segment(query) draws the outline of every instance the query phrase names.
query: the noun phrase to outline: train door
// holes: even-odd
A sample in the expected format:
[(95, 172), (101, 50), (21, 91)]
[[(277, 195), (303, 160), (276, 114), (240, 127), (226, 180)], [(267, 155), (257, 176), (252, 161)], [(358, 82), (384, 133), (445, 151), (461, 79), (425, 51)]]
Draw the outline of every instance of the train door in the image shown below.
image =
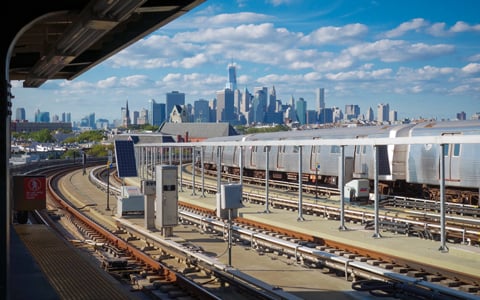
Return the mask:
[(321, 167), (319, 157), (321, 145), (313, 145), (309, 148), (311, 148), (310, 157), (309, 162), (310, 160), (310, 170), (315, 171), (315, 170), (320, 168)]
[[(234, 145), (232, 150), (231, 148), (233, 155), (232, 160), (233, 166), (239, 166), (239, 160), (238, 153), (240, 153), (239, 149), (238, 148), (240, 147), (235, 146)], [(230, 147), (232, 147), (231, 145)]]
[(369, 161), (367, 158), (367, 146), (363, 145), (357, 145), (356, 147), (355, 145), (354, 156), (354, 172), (355, 178), (368, 178), (369, 164), (368, 166)]
[(445, 158), (445, 181), (460, 181), (460, 158), (461, 144), (446, 144), (444, 147), (444, 152), (443, 154)]
[(280, 145), (278, 146), (277, 147), (277, 151), (276, 168), (279, 169), (284, 169), (285, 167), (285, 161), (284, 163), (285, 157), (285, 145)]
[[(321, 167), (320, 158), (320, 154), (321, 146), (319, 145), (313, 145), (311, 146), (310, 147), (311, 151), (310, 152), (310, 157), (309, 162), (310, 160), (310, 164), (309, 166), (311, 171), (315, 171), (317, 169)], [(316, 140), (320, 138), (314, 137), (314, 140)]]
[(251, 155), (250, 156), (250, 166), (252, 167), (256, 167), (257, 163), (257, 146), (251, 146), (249, 147)]

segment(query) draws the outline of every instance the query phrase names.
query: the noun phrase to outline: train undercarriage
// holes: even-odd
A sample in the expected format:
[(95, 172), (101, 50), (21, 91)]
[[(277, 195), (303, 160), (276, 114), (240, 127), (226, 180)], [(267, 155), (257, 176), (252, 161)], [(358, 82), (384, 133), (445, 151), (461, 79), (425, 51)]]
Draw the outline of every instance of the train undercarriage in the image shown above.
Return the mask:
[[(380, 181), (378, 189), (380, 194), (387, 195), (393, 195), (420, 198), (432, 200), (440, 200), (440, 187), (434, 185), (418, 184), (408, 183), (404, 181)], [(445, 187), (445, 197), (447, 202), (458, 203), (472, 205), (479, 205), (479, 189), (474, 189), (450, 187)], [(302, 176), (302, 183), (315, 185), (316, 184), (323, 186), (337, 187), (338, 180), (338, 176), (327, 176), (319, 174), (310, 174), (304, 173)], [(273, 180), (298, 183), (298, 172), (282, 172), (277, 170), (269, 171), (269, 179)], [(243, 168), (243, 176), (261, 179), (265, 179), (265, 170), (251, 169)], [(223, 166), (222, 172), (239, 176), (240, 174), (240, 167)], [(216, 171), (216, 164), (205, 164), (205, 170)], [(373, 193), (374, 187), (373, 179), (370, 182), (370, 189)]]

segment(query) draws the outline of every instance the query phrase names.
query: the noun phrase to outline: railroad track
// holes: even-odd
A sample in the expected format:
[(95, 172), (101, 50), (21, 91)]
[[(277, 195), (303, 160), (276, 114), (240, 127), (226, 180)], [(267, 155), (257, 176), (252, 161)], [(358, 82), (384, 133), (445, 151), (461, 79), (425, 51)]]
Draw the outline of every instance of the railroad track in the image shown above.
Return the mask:
[[(300, 263), (306, 267), (330, 269), (334, 272), (341, 273), (348, 280), (354, 281), (354, 288), (360, 290), (382, 290), (402, 294), (406, 297), (418, 297), (424, 293), (431, 295), (438, 295), (439, 299), (478, 299), (480, 278), (456, 271), (423, 264), (366, 249), (361, 249), (319, 237), (311, 236), (265, 224), (259, 224), (247, 219), (235, 218), (234, 236), (238, 244), (242, 244), (255, 249), (260, 252), (275, 253), (280, 256), (288, 255), (295, 263)], [(194, 224), (203, 230), (225, 233), (225, 223), (215, 217), (215, 212), (204, 208), (181, 202), (182, 208), (180, 215), (182, 221)], [(330, 217), (338, 213), (338, 208), (314, 207), (303, 206), (306, 212), (326, 215)], [(244, 192), (244, 201), (249, 201), (258, 204), (264, 204), (264, 200), (261, 195), (252, 195)], [(277, 204), (275, 199), (271, 199), (271, 204), (280, 208), (296, 209), (299, 204), (295, 201)], [(368, 216), (362, 211), (361, 218), (352, 217), (350, 221), (357, 218), (361, 224), (367, 223)], [(208, 192), (216, 192), (216, 186), (204, 186)], [(189, 185), (189, 180), (182, 179), (184, 184)], [(362, 280), (375, 280), (365, 282)], [(347, 211), (347, 219), (350, 219)]]
[(68, 220), (74, 228), (75, 236), (80, 236), (76, 242), (83, 247), (87, 246), (96, 257), (104, 269), (114, 276), (135, 289), (148, 293), (151, 298), (160, 298), (167, 292), (172, 297), (182, 297), (193, 299), (223, 299), (227, 295), (233, 299), (297, 299), (297, 297), (257, 280), (253, 279), (234, 268), (222, 264), (188, 245), (171, 241), (166, 242), (156, 239), (146, 232), (141, 231), (132, 226), (128, 226), (96, 210), (95, 206), (85, 205), (79, 208), (78, 203), (71, 203), (72, 195), (62, 189), (59, 180), (64, 175), (52, 177), (48, 182), (51, 193), (51, 197), (55, 199), (57, 207), (61, 207), (62, 218)]

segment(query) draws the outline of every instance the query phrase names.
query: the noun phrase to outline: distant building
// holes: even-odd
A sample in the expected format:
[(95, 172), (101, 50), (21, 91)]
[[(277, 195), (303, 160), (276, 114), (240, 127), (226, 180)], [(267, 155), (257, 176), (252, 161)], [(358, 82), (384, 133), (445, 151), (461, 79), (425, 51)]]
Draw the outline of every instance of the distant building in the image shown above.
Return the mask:
[(321, 109), (325, 108), (325, 101), (324, 92), (324, 88), (317, 88), (316, 91), (316, 97), (315, 102), (316, 106), (315, 108), (317, 112), (320, 112)]
[(131, 121), (129, 109), (128, 104), (128, 99), (126, 102), (126, 107), (122, 107), (121, 109), (122, 121), (122, 125), (123, 127), (127, 127), (131, 125), (132, 124)]
[(194, 102), (194, 115), (193, 122), (199, 122), (201, 123), (210, 122), (210, 111), (209, 104), (208, 100), (200, 99)]
[(354, 104), (349, 104), (351, 105), (345, 105), (345, 119), (347, 120), (358, 119), (358, 118), (360, 114), (360, 108), (358, 105)]
[(466, 120), (466, 113), (462, 111), (462, 112), (456, 114), (457, 121), (458, 120)]
[(395, 110), (390, 110), (389, 115), (389, 121), (392, 122), (396, 122), (398, 119), (397, 115), (397, 111)]
[(333, 112), (332, 108), (322, 108), (324, 109), (320, 109), (320, 111), (318, 115), (319, 124), (326, 124), (333, 123)]
[(151, 99), (150, 101), (149, 99), (150, 107), (148, 111), (148, 123), (151, 125), (156, 126), (160, 126), (166, 119), (166, 105), (163, 103), (158, 103), (153, 99)]
[(238, 135), (238, 134), (230, 123), (225, 122), (217, 123), (170, 123), (166, 122), (159, 128), (158, 132), (165, 135), (170, 135), (176, 138), (178, 142), (178, 137), (183, 137), (184, 141), (191, 142), (195, 142), (202, 141), (208, 138), (215, 137)]
[(50, 121), (50, 113), (48, 112), (42, 112), (39, 110), (37, 110), (35, 114), (35, 122), (40, 123), (49, 123)]
[(189, 121), (189, 115), (187, 110), (183, 104), (183, 106), (179, 105), (174, 105), (174, 106), (171, 113), (169, 118), (171, 123), (188, 123)]
[(169, 118), (174, 106), (177, 105), (185, 105), (185, 94), (177, 91), (171, 91), (173, 92), (166, 93), (166, 114), (165, 119), (170, 122)]
[(375, 120), (374, 115), (373, 109), (370, 106), (365, 115), (365, 120), (369, 122), (371, 122)]
[(237, 89), (236, 70), (235, 63), (234, 65), (233, 63), (228, 65), (228, 81), (226, 85), (226, 89), (230, 89), (230, 90), (234, 91)]
[(233, 90), (229, 89), (225, 89), (216, 92), (217, 105), (216, 118), (216, 122), (230, 122), (234, 123), (236, 120), (234, 112), (234, 95)]
[(139, 116), (137, 120), (137, 124), (140, 125), (142, 125), (149, 124), (148, 115), (149, 111), (147, 109), (143, 108), (142, 109), (139, 114)]
[(44, 129), (46, 129), (50, 131), (61, 129), (67, 131), (72, 131), (72, 124), (69, 122), (59, 122), (53, 123), (39, 122), (41, 123), (33, 122), (21, 122), (13, 121), (15, 122), (11, 122), (11, 132), (29, 133), (34, 132), (40, 131)]
[(26, 119), (26, 115), (25, 108), (17, 108), (16, 111), (16, 116), (15, 120), (21, 121), (25, 121)]
[(377, 122), (381, 123), (384, 122), (388, 122), (389, 120), (389, 113), (390, 109), (389, 108), (389, 104), (385, 104), (381, 103), (377, 105)]
[(307, 110), (307, 104), (304, 98), (300, 97), (296, 102), (296, 109), (297, 119), (300, 124), (301, 125), (305, 125), (307, 122), (307, 114), (306, 116)]

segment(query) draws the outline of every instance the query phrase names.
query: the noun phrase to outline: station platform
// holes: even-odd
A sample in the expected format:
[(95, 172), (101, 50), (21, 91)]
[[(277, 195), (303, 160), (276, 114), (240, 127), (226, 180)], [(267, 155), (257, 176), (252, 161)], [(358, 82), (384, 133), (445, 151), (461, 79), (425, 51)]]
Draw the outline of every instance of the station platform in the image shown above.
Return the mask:
[(100, 268), (87, 253), (82, 253), (62, 239), (59, 235), (46, 225), (30, 224), (14, 224), (11, 230), (11, 247), (10, 260), (11, 264), (9, 278), (9, 290), (8, 295), (9, 299), (116, 299), (134, 300), (139, 298)]

